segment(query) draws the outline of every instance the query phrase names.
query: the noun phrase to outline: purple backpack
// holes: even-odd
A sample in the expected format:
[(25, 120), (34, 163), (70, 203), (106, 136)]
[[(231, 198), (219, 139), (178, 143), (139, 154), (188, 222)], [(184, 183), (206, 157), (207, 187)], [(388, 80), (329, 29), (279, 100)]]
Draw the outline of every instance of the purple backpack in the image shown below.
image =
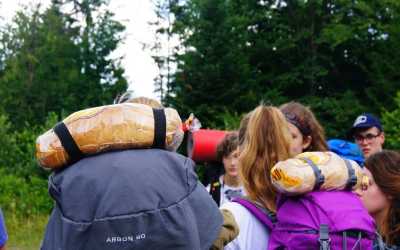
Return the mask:
[[(312, 249), (329, 250), (347, 250), (360, 249), (364, 250), (373, 248), (373, 241), (375, 238), (375, 225), (374, 221), (363, 206), (359, 198), (351, 192), (347, 191), (315, 191), (301, 196), (291, 197), (281, 197), (278, 202), (277, 206), (276, 223), (270, 220), (264, 224), (265, 219), (269, 219), (269, 216), (264, 215), (264, 220), (259, 220), (270, 230), (270, 234), (268, 246), (269, 250), (285, 249), (292, 250), (308, 250)], [(263, 212), (259, 207), (246, 200), (236, 199), (235, 201), (241, 204), (249, 210), (257, 218), (261, 217), (258, 215)]]

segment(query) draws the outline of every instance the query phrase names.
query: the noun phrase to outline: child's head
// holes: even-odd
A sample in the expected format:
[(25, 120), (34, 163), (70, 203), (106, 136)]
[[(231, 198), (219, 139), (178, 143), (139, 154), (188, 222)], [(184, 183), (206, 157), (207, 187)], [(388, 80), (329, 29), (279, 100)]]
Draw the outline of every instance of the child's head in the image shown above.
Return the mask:
[(227, 134), (226, 134), (222, 141), (218, 144), (217, 149), (217, 160), (223, 163), (225, 172), (225, 174), (230, 176), (233, 177), (238, 177), (238, 158), (239, 154), (238, 145), (238, 136), (237, 132), (232, 132)]
[(324, 130), (315, 117), (312, 111), (307, 107), (299, 103), (295, 102), (288, 102), (290, 103), (283, 104), (280, 108), (289, 123), (289, 128), (291, 132), (293, 140), (291, 147), (291, 150), (294, 155), (296, 155), (305, 151), (327, 151), (328, 147), (326, 141), (325, 142)]

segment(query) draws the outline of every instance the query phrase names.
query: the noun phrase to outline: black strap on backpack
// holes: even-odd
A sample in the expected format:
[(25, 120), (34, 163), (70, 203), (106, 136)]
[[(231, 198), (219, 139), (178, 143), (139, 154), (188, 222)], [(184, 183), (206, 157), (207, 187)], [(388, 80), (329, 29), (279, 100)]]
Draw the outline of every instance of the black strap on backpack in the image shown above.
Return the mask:
[(154, 148), (165, 149), (166, 129), (166, 118), (165, 114), (164, 109), (159, 109), (153, 108), (154, 124), (154, 138), (152, 148)]
[(329, 226), (326, 224), (320, 224), (319, 235), (320, 250), (330, 250), (330, 245), (329, 230)]
[(84, 157), (84, 155), (76, 143), (69, 131), (64, 122), (61, 122), (57, 123), (53, 130), (59, 139), (61, 143), (61, 144), (67, 153), (69, 157), (68, 163), (71, 164), (75, 163)]
[(349, 176), (348, 180), (346, 184), (346, 189), (350, 189), (357, 184), (357, 177), (355, 173), (355, 170), (350, 161), (344, 158), (343, 159), (348, 170), (348, 176)]
[(318, 190), (324, 182), (325, 181), (325, 177), (323, 176), (321, 171), (311, 159), (305, 157), (301, 158), (299, 158), (305, 161), (312, 169), (314, 173), (316, 180), (315, 187), (314, 185), (314, 190)]
[(210, 192), (209, 192), (213, 199), (217, 204), (219, 206), (220, 206), (221, 190), (221, 182), (220, 184), (219, 180), (215, 180), (217, 181), (212, 181), (210, 184)]

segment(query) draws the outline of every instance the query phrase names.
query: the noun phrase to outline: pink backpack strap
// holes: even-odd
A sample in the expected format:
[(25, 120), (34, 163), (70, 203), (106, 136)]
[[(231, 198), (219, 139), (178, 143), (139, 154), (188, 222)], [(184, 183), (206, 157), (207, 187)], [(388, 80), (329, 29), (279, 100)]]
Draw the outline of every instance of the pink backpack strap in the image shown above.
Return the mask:
[(243, 198), (236, 198), (231, 201), (238, 203), (244, 207), (262, 223), (268, 230), (272, 230), (276, 221), (276, 217), (275, 213), (247, 199), (242, 197)]

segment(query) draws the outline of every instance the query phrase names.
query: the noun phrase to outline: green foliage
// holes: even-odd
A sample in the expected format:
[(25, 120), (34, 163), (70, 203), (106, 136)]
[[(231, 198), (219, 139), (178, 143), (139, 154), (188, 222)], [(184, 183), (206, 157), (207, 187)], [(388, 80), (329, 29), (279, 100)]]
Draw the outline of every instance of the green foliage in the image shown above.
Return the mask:
[(48, 220), (48, 215), (34, 215), (27, 217), (18, 216), (8, 211), (3, 211), (5, 216), (6, 224), (7, 229), (9, 233), (9, 238), (7, 242), (7, 249), (24, 250), (35, 250), (40, 249), (41, 243), (45, 230), (46, 225)]
[[(226, 130), (238, 130), (240, 126), (241, 116), (235, 112), (231, 113), (229, 110), (225, 110), (225, 111), (217, 115), (217, 120), (222, 120), (223, 122), (223, 126), (219, 129)], [(215, 128), (219, 128), (217, 124), (214, 125), (211, 125), (211, 127)]]
[(3, 169), (8, 173), (27, 178), (31, 176), (36, 176), (47, 177), (48, 172), (39, 167), (35, 158), (35, 144), (37, 136), (41, 134), (55, 125), (58, 118), (54, 113), (50, 113), (46, 121), (46, 126), (31, 126), (28, 124), (22, 130), (12, 130), (10, 124), (10, 123), (5, 115), (0, 115), (0, 143), (5, 146), (0, 147), (0, 170)]
[(400, 148), (400, 90), (395, 97), (396, 107), (392, 110), (390, 111), (384, 110), (382, 116), (382, 121), (385, 133), (385, 148), (387, 148), (399, 150)]
[(27, 217), (40, 214), (48, 214), (53, 205), (53, 204), (47, 192), (47, 180), (33, 176), (28, 178), (24, 178), (9, 174), (4, 169), (0, 169), (0, 204), (2, 204), (2, 209), (17, 216)]
[(358, 99), (354, 95), (354, 93), (350, 91), (346, 91), (346, 92), (323, 98), (314, 97), (310, 97), (300, 100), (304, 103), (310, 106), (318, 119), (325, 130), (327, 139), (334, 138), (341, 138), (345, 139), (347, 137), (347, 133), (351, 126), (355, 118), (365, 110), (366, 110), (360, 103)]
[[(35, 142), (37, 135), (43, 131), (43, 128), (37, 127), (27, 127), (19, 131), (10, 130), (10, 126), (6, 116), (2, 115), (0, 118), (0, 143), (5, 146), (0, 147), (0, 203), (3, 209), (8, 213), (18, 217), (29, 217), (41, 214), (48, 214), (52, 206), (52, 202), (47, 192), (47, 178), (48, 172), (39, 167), (35, 158)], [(54, 115), (49, 115), (48, 123), (54, 122)]]
[(262, 101), (275, 105), (292, 100), (302, 101), (312, 106), (326, 127), (329, 137), (344, 137), (357, 112), (366, 111), (377, 113), (384, 107), (390, 109), (394, 107), (392, 93), (398, 90), (400, 74), (396, 67), (400, 62), (400, 2), (392, 0), (380, 1), (312, 1), (271, 1), (176, 0), (167, 2), (175, 20), (171, 28), (172, 34), (181, 40), (183, 47), (177, 47), (173, 56), (178, 68), (167, 88), (169, 92), (165, 99), (170, 104), (175, 107), (185, 116), (192, 112), (196, 114), (206, 127), (225, 127), (223, 113), (238, 114), (246, 113)]
[[(71, 1), (53, 1), (50, 7), (43, 11), (36, 7), (18, 12), (14, 18), (13, 23), (3, 27), (0, 33), (0, 48), (4, 49), (0, 56), (2, 63), (0, 69), (0, 105), (7, 114), (14, 129), (21, 129), (26, 126), (26, 121), (30, 124), (43, 124), (49, 112), (54, 112), (62, 116), (62, 111), (69, 113), (85, 108), (112, 103), (114, 96), (127, 88), (127, 82), (123, 76), (124, 70), (120, 67), (120, 59), (111, 59), (110, 56), (122, 40), (121, 32), (125, 29), (123, 25), (113, 19), (113, 14), (107, 10), (101, 11), (106, 1), (91, 0)], [(70, 14), (63, 9), (72, 2), (76, 7)]]
[(17, 12), (12, 22), (0, 27), (0, 144), (0, 203), (6, 214), (8, 219), (31, 218), (41, 214), (48, 214), (52, 206), (52, 202), (47, 192), (47, 177), (49, 173), (38, 166), (35, 156), (35, 143), (38, 136), (54, 126), (63, 117), (80, 109), (112, 103), (114, 96), (127, 88), (127, 82), (123, 76), (124, 71), (120, 64), (120, 58), (114, 59), (111, 56), (123, 39), (122, 33), (126, 27), (113, 19), (113, 14), (106, 9), (107, 0), (53, 0), (49, 8), (43, 10), (38, 6), (25, 8)]

